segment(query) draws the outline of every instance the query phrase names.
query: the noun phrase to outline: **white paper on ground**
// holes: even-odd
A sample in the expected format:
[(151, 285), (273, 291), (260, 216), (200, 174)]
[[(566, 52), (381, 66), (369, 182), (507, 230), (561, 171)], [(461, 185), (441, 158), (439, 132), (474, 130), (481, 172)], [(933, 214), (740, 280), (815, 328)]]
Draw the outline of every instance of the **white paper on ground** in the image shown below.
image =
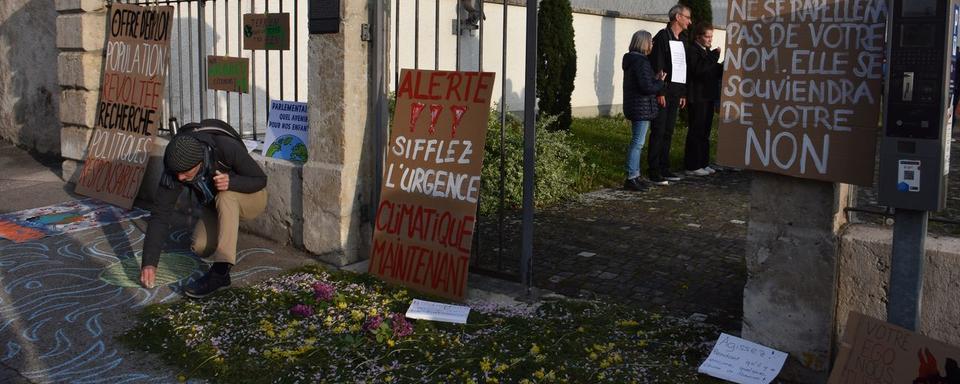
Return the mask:
[(412, 302), (405, 315), (408, 318), (428, 320), (449, 322), (453, 323), (466, 324), (470, 308), (466, 306), (461, 306), (414, 299)]
[(786, 353), (727, 334), (721, 333), (718, 341), (708, 357), (698, 368), (698, 372), (739, 384), (769, 384), (779, 373), (787, 357)]
[(669, 74), (672, 83), (686, 84), (687, 69), (684, 45), (682, 41), (672, 40), (669, 43), (671, 55), (672, 73)]

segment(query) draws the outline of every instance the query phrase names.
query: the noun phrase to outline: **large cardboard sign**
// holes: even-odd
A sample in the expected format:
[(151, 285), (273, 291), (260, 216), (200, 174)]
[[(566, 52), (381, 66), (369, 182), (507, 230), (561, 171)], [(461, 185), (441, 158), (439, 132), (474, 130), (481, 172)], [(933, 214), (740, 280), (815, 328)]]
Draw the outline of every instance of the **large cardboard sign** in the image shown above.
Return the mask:
[(265, 147), (264, 154), (268, 157), (283, 159), (301, 163), (305, 163), (308, 159), (308, 129), (309, 131), (307, 104), (305, 103), (277, 100), (271, 100), (269, 112), (267, 133), (264, 143)]
[(208, 58), (207, 68), (208, 82), (207, 89), (235, 92), (249, 93), (249, 58), (244, 58), (221, 56), (216, 56), (210, 55)]
[(290, 17), (289, 13), (272, 13), (270, 14), (244, 14), (243, 17), (243, 48), (249, 50), (289, 50), (290, 40)]
[(128, 133), (117, 130), (98, 129), (94, 133), (89, 143), (85, 163), (76, 184), (76, 191), (84, 195), (93, 197), (124, 208), (130, 209), (136, 196), (148, 162), (154, 137)]
[(95, 128), (112, 129), (143, 135), (155, 135), (162, 122), (160, 109), (164, 99), (166, 75), (169, 62), (169, 47), (173, 14), (173, 7), (167, 6), (146, 7), (116, 2), (112, 5), (108, 14), (108, 27), (104, 59), (104, 69)]
[(388, 144), (381, 199), (376, 214), (373, 247), (368, 272), (388, 281), (395, 282), (417, 290), (456, 300), (462, 300), (466, 291), (467, 270), (476, 220), (475, 216), (480, 189), (480, 178), (491, 95), (496, 73), (431, 71), (404, 69), (401, 73), (390, 140)]
[(885, 25), (887, 10), (886, 1), (828, 0), (824, 1), (730, 0), (721, 102), (717, 160), (722, 165), (764, 171), (805, 178), (872, 186), (877, 135), (881, 112)]
[(837, 359), (828, 381), (829, 384), (894, 384), (904, 383), (927, 384), (947, 384), (960, 382), (960, 349), (900, 327), (852, 311), (849, 316)]
[(88, 145), (85, 163), (76, 186), (76, 192), (130, 209), (141, 184), (153, 138), (162, 123), (160, 110), (164, 97), (167, 68), (169, 61), (169, 46), (173, 7), (167, 6), (145, 7), (114, 2), (107, 15), (108, 21), (103, 74), (94, 133)]

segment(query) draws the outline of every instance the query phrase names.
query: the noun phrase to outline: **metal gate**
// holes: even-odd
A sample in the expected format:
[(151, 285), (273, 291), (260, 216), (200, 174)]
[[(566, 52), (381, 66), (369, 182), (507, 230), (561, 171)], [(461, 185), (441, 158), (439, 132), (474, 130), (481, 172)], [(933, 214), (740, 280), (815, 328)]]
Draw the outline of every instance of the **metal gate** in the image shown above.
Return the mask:
[[(267, 123), (268, 107), (271, 99), (304, 102), (309, 101), (306, 82), (308, 32), (306, 27), (308, 16), (307, 0), (117, 0), (123, 3), (149, 5), (169, 5), (174, 7), (171, 40), (170, 60), (163, 117), (169, 124), (195, 122), (208, 118), (216, 118), (226, 121), (239, 130), (245, 138), (262, 141)], [(289, 50), (246, 50), (242, 48), (243, 30), (242, 17), (248, 13), (289, 13), (292, 39)], [(207, 55), (249, 58), (250, 81), (249, 94), (206, 89)]]
[[(391, 45), (388, 60), (392, 68), (389, 91), (397, 89), (400, 68), (497, 72), (498, 83), (493, 92), (499, 113), (500, 147), (487, 146), (487, 151), (500, 151), (499, 179), (481, 181), (496, 184), (499, 190), (497, 214), (485, 216), (478, 215), (470, 271), (521, 281), (529, 286), (531, 280), (533, 221), (533, 195), (535, 71), (526, 70), (535, 66), (536, 46), (536, 0), (528, 0), (525, 7), (509, 1), (496, 3), (479, 0), (388, 0), (390, 5), (390, 25)], [(505, 206), (505, 158), (503, 145), (508, 116), (511, 112), (523, 114), (524, 128), (524, 206), (522, 212), (510, 210)]]

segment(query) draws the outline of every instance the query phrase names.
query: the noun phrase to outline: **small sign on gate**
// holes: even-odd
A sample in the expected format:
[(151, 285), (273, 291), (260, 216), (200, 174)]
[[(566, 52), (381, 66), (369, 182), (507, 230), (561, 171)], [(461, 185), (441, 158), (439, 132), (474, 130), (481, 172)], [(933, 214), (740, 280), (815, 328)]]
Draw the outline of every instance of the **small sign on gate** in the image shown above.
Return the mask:
[(269, 14), (243, 14), (243, 48), (247, 50), (289, 50), (290, 40), (290, 13), (271, 13)]
[(249, 58), (244, 58), (210, 55), (208, 58), (207, 76), (208, 74), (207, 89), (235, 92), (248, 93), (249, 65)]

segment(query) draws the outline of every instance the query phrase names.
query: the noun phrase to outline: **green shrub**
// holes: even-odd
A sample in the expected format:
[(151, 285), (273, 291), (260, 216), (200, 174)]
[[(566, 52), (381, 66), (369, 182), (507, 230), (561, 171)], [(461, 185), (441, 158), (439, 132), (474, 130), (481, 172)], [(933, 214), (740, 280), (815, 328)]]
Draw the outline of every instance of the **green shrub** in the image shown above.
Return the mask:
[(536, 89), (541, 120), (546, 116), (557, 116), (555, 123), (547, 126), (552, 130), (569, 130), (572, 118), (571, 107), (571, 97), (577, 70), (572, 11), (569, 0), (542, 0), (538, 11), (537, 50), (538, 55)]
[[(550, 205), (576, 194), (577, 172), (583, 167), (583, 159), (576, 147), (571, 133), (564, 131), (552, 131), (545, 129), (556, 121), (555, 116), (537, 119), (536, 130), (535, 201), (537, 206)], [(504, 209), (516, 209), (522, 207), (523, 179), (523, 126), (521, 122), (508, 115), (503, 144), (504, 176), (503, 186), (504, 190)], [(501, 139), (499, 115), (491, 111), (489, 122), (483, 168), (480, 204), (480, 215), (487, 215), (497, 212), (499, 206), (500, 194)]]

